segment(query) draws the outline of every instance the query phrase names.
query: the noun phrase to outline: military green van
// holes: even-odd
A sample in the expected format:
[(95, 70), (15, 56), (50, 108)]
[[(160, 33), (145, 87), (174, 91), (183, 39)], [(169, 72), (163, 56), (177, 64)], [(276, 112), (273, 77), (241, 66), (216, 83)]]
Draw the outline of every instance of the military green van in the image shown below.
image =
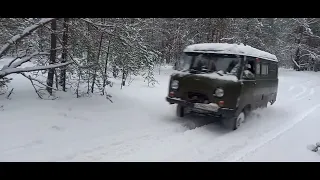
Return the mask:
[(242, 44), (213, 43), (205, 43), (201, 44), (195, 44), (188, 46), (184, 49), (182, 57), (176, 64), (175, 70), (178, 71), (170, 76), (169, 89), (166, 99), (169, 104), (177, 104), (176, 115), (182, 117), (188, 113), (197, 113), (211, 115), (219, 118), (227, 128), (234, 130), (238, 129), (250, 112), (258, 108), (267, 107), (268, 103), (272, 104), (276, 102), (278, 86), (278, 61), (276, 56), (267, 52)]

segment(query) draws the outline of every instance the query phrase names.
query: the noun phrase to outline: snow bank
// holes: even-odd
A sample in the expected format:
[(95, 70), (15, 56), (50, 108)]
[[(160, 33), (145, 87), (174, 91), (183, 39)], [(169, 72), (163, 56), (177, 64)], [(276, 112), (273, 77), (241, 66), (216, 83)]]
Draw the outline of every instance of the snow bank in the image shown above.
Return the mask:
[(187, 46), (184, 50), (184, 52), (204, 52), (209, 53), (228, 54), (232, 54), (250, 56), (257, 57), (269, 60), (278, 62), (277, 57), (274, 55), (264, 51), (254, 48), (250, 46), (241, 44), (241, 45), (236, 44), (220, 43), (204, 43), (200, 44), (195, 44)]

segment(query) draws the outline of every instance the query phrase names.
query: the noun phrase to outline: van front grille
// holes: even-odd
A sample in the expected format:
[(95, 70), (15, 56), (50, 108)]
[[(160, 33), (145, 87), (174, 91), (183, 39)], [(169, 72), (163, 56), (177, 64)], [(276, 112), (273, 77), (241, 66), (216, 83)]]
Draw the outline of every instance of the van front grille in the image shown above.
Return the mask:
[(206, 100), (208, 103), (209, 99), (205, 94), (194, 92), (188, 92), (187, 95), (188, 102), (189, 101), (193, 103), (204, 103)]

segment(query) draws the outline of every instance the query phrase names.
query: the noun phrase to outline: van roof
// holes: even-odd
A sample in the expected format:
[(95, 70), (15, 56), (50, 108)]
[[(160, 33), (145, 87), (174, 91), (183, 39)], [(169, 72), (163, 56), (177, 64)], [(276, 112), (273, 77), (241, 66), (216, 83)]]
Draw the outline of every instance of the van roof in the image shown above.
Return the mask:
[(199, 44), (195, 44), (187, 46), (184, 50), (184, 52), (194, 52), (207, 53), (228, 54), (242, 55), (255, 57), (278, 62), (278, 60), (276, 56), (267, 52), (257, 49), (247, 45), (239, 44), (217, 43), (203, 43)]

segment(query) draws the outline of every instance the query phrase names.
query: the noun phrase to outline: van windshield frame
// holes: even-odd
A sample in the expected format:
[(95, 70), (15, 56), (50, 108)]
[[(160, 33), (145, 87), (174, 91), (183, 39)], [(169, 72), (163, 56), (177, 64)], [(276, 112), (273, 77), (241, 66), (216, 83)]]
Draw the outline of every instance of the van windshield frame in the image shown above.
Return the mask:
[(224, 74), (228, 74), (238, 76), (241, 65), (241, 63), (242, 59), (240, 55), (227, 54), (205, 53), (189, 52), (185, 52), (180, 59), (177, 64), (177, 68), (176, 68), (178, 71), (194, 73), (209, 73), (218, 72)]

